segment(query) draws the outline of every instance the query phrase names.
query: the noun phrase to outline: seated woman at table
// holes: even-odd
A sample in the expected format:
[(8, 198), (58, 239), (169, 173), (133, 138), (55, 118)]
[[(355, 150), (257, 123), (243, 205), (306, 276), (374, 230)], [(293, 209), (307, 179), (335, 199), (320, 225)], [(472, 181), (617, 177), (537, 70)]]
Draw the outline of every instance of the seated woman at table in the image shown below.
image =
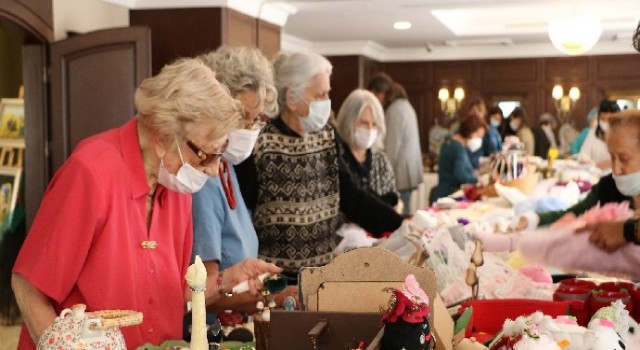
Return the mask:
[(394, 172), (390, 162), (382, 149), (382, 141), (385, 135), (386, 128), (382, 106), (376, 97), (369, 91), (362, 89), (357, 89), (352, 92), (343, 103), (337, 115), (337, 131), (343, 141), (344, 150), (341, 154), (355, 181), (362, 188), (372, 192), (385, 202), (398, 210), (399, 194), (396, 189)]
[[(637, 210), (640, 206), (640, 110), (626, 110), (609, 116), (609, 132), (606, 138), (606, 143), (611, 156), (612, 168), (612, 173), (602, 178), (591, 190), (585, 198), (572, 207), (564, 211), (558, 211), (539, 213), (528, 212), (521, 217), (518, 224), (517, 229), (533, 228), (539, 225), (547, 225), (553, 223), (565, 214), (570, 212), (577, 216), (598, 204), (603, 205), (607, 203), (617, 203), (628, 201), (632, 209)], [(611, 251), (616, 249), (627, 243), (623, 234), (624, 221), (618, 222), (608, 222), (596, 224), (592, 227), (585, 228), (593, 231), (589, 239), (600, 248)]]
[(438, 184), (432, 191), (430, 197), (431, 202), (451, 194), (458, 190), (462, 184), (475, 184), (477, 179), (466, 149), (473, 153), (482, 147), (482, 139), (487, 129), (487, 125), (482, 119), (473, 117), (466, 117), (460, 124), (458, 132), (452, 136), (447, 138), (443, 144), (439, 156)]

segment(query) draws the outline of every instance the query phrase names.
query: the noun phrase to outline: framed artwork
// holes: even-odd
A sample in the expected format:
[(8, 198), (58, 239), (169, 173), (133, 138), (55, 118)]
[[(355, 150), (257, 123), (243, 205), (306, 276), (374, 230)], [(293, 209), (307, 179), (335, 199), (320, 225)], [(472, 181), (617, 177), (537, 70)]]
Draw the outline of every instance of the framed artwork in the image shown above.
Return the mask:
[(7, 216), (10, 213), (15, 209), (19, 191), (21, 175), (22, 169), (18, 168), (0, 167), (0, 221), (4, 220)]
[(2, 98), (0, 101), (0, 138), (24, 138), (24, 100), (16, 98)]

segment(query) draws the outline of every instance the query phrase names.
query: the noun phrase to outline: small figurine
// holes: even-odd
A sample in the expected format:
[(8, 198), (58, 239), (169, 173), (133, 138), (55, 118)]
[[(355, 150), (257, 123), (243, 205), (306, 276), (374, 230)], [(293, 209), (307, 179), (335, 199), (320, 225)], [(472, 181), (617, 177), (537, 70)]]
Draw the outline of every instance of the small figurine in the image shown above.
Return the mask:
[(295, 311), (296, 307), (296, 301), (294, 297), (292, 296), (286, 296), (283, 302), (283, 306), (286, 311)]

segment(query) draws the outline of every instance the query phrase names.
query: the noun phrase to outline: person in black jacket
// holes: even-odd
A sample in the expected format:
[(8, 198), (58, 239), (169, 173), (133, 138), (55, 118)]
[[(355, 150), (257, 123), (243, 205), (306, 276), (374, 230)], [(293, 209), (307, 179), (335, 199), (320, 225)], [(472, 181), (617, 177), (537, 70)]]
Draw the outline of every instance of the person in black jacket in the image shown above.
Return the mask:
[[(553, 223), (565, 214), (571, 212), (577, 216), (585, 212), (598, 204), (629, 202), (631, 208), (635, 210), (640, 209), (640, 110), (627, 110), (612, 115), (609, 119), (610, 131), (607, 137), (607, 144), (612, 160), (612, 174), (603, 177), (591, 190), (586, 197), (568, 210), (540, 213), (534, 216), (528, 215), (520, 219), (519, 228), (536, 226), (538, 223), (544, 225)], [(635, 237), (625, 237), (624, 232), (625, 220), (589, 224), (583, 231), (591, 231), (590, 241), (602, 249), (609, 251), (614, 251), (630, 241), (637, 241), (637, 232)]]

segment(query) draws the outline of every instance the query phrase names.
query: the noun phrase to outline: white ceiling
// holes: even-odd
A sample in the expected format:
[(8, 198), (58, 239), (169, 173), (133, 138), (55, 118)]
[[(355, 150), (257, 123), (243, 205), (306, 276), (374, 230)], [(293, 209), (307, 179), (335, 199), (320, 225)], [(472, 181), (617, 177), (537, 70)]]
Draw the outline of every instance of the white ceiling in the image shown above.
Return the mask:
[[(640, 0), (283, 0), (263, 0), (263, 4), (282, 5), (289, 9), (290, 13), (283, 30), (283, 48), (289, 50), (310, 50), (328, 55), (351, 54), (363, 54), (382, 61), (401, 60), (426, 60), (516, 57), (562, 56), (551, 44), (547, 32), (548, 21), (556, 18), (576, 15), (595, 16), (602, 20), (603, 33), (597, 45), (587, 54), (610, 54), (633, 53), (631, 39), (640, 19)], [(399, 20), (409, 21), (413, 24), (410, 29), (401, 31), (393, 29), (393, 23)]]
[[(144, 8), (227, 7), (283, 27), (282, 48), (287, 51), (310, 50), (326, 55), (365, 55), (381, 61), (416, 60), (452, 60), (490, 58), (563, 56), (552, 45), (547, 34), (547, 26), (550, 20), (563, 17), (582, 16), (593, 16), (602, 20), (603, 33), (598, 43), (588, 54), (621, 54), (634, 53), (631, 42), (631, 37), (640, 20), (640, 0), (101, 0), (131, 9)], [(393, 23), (400, 20), (412, 22), (411, 29), (401, 31), (393, 29)]]

